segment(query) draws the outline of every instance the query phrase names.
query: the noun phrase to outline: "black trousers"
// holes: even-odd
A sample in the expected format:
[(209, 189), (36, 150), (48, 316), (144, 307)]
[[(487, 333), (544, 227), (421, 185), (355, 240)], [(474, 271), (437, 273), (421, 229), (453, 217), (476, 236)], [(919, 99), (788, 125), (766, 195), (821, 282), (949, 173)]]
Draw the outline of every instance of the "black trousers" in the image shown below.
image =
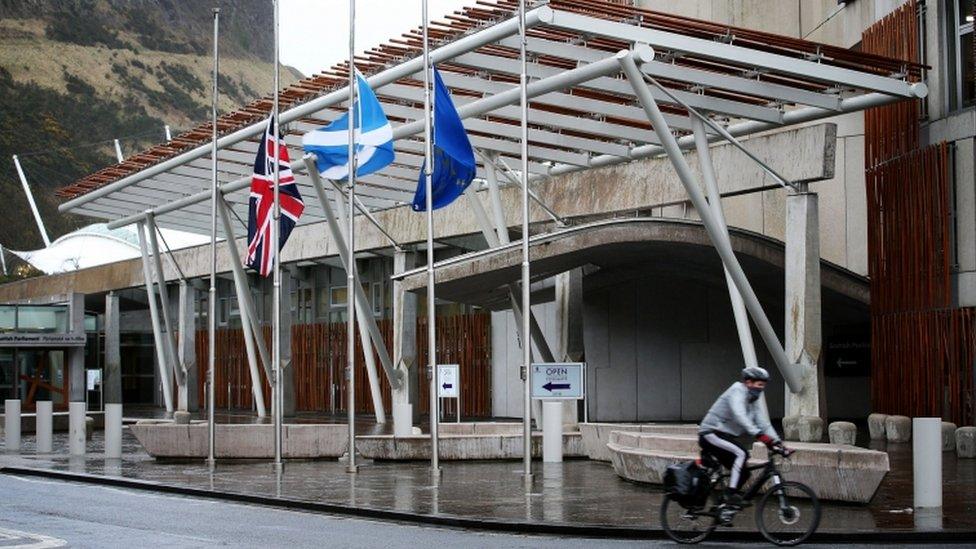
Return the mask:
[(726, 468), (730, 471), (728, 487), (731, 491), (738, 491), (749, 477), (749, 471), (745, 468), (749, 455), (748, 451), (735, 441), (734, 437), (719, 432), (700, 433), (699, 442), (703, 456), (707, 454), (713, 456)]

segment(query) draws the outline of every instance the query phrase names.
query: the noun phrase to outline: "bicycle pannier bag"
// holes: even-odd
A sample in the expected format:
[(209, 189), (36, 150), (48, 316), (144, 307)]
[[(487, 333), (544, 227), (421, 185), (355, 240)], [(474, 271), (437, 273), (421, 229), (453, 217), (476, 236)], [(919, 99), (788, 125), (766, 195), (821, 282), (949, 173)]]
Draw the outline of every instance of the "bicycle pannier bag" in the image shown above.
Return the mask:
[(693, 461), (671, 465), (665, 470), (664, 483), (665, 489), (672, 499), (684, 507), (699, 507), (705, 504), (709, 491), (709, 480), (706, 472)]

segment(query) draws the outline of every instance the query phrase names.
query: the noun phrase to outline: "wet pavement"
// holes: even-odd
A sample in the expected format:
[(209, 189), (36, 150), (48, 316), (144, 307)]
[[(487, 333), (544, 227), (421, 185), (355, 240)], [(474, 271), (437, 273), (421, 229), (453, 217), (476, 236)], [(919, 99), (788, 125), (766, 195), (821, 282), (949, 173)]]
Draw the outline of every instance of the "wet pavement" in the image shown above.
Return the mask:
[[(157, 461), (148, 456), (125, 429), (123, 460), (105, 460), (102, 456), (102, 433), (97, 431), (88, 445), (89, 454), (81, 458), (68, 458), (66, 434), (55, 433), (55, 453), (35, 456), (33, 436), (25, 436), (19, 455), (4, 453), (0, 461), (4, 465), (132, 479), (195, 489), (435, 516), (540, 524), (658, 529), (658, 509), (664, 495), (659, 487), (634, 484), (618, 478), (609, 464), (580, 459), (557, 464), (534, 463), (535, 476), (528, 491), (524, 488), (520, 461), (466, 462), (442, 462), (442, 475), (438, 486), (432, 485), (428, 462), (377, 462), (364, 465), (356, 475), (347, 474), (345, 464), (334, 461), (288, 461), (279, 477), (268, 461), (220, 461), (214, 473), (201, 461)], [(953, 453), (944, 453), (944, 506), (942, 514), (912, 512), (911, 443), (887, 446), (892, 467), (870, 505), (825, 503), (820, 532), (887, 533), (931, 531), (976, 533), (976, 460), (958, 460)], [(740, 515), (733, 530), (756, 531), (749, 509)]]

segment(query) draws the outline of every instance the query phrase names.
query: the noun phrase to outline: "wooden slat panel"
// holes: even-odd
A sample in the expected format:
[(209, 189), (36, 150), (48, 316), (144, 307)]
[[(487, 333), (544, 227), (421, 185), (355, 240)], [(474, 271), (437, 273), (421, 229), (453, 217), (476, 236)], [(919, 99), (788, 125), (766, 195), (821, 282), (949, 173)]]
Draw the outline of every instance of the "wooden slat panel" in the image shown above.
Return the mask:
[[(301, 324), (292, 326), (292, 366), (294, 370), (297, 411), (343, 413), (346, 409), (346, 389), (344, 379), (346, 360), (346, 323)], [(467, 417), (489, 417), (491, 413), (491, 326), (489, 314), (477, 313), (437, 318), (438, 363), (460, 363), (462, 382), (462, 416)], [(217, 390), (215, 401), (217, 408), (249, 409), (254, 407), (242, 329), (222, 329), (217, 331), (215, 386)], [(356, 337), (356, 413), (374, 414), (361, 343)], [(204, 385), (207, 360), (207, 330), (199, 330), (196, 339), (197, 363), (202, 366), (198, 386), (200, 402), (204, 402)], [(418, 319), (417, 342), (419, 364), (426, 365), (426, 319)], [(420, 406), (422, 413), (427, 411), (428, 383), (424, 366), (415, 371), (421, 386)], [(388, 350), (392, 354), (393, 327), (391, 320), (379, 320), (378, 324)], [(389, 415), (392, 405), (392, 393), (380, 367), (382, 400)], [(445, 410), (450, 416), (456, 413), (453, 402), (445, 401)], [(264, 338), (270, 349), (271, 338), (270, 328), (265, 327)], [(270, 407), (270, 388), (264, 380), (266, 403)]]
[[(976, 308), (952, 308), (951, 267), (951, 198), (949, 170), (949, 146), (943, 143), (920, 149), (920, 102), (904, 102), (870, 110), (865, 113), (866, 171), (869, 259), (868, 264), (871, 281), (872, 408), (878, 412), (916, 416), (938, 416), (964, 425), (976, 421), (973, 363), (976, 356)], [(916, 1), (912, 0), (866, 31), (862, 43), (866, 51), (908, 60), (918, 59), (918, 25)]]

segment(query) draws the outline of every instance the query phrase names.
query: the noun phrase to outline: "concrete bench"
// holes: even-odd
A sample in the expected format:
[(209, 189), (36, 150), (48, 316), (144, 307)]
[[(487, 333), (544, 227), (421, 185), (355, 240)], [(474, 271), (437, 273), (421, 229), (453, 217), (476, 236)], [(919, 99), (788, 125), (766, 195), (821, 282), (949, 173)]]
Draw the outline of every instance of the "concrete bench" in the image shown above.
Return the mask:
[[(783, 468), (784, 478), (808, 484), (822, 499), (864, 503), (869, 502), (889, 469), (888, 457), (886, 453), (846, 445), (796, 442), (789, 445), (798, 451)], [(699, 458), (698, 437), (683, 435), (667, 435), (626, 431), (612, 431), (608, 447), (614, 468), (620, 477), (633, 481), (657, 484), (662, 483), (664, 471), (669, 465)], [(751, 450), (750, 465), (764, 462), (769, 457), (763, 444), (755, 443)]]
[[(167, 420), (142, 420), (128, 427), (150, 456), (157, 458), (206, 458), (208, 445), (208, 430), (206, 422), (194, 421), (187, 425), (179, 425)], [(348, 437), (346, 424), (285, 424), (283, 428), (283, 457), (301, 459), (336, 458), (346, 453)], [(274, 458), (274, 426), (270, 424), (217, 424), (215, 434), (216, 458), (269, 459)]]
[[(446, 424), (441, 426), (441, 432), (439, 438), (439, 457), (443, 460), (466, 460), (521, 459), (523, 455), (523, 443), (520, 423), (518, 431), (505, 433), (481, 431), (503, 430), (496, 428), (473, 427), (469, 434), (453, 434), (444, 429)], [(430, 460), (430, 435), (414, 435), (399, 437), (391, 435), (357, 435), (356, 445), (357, 451), (365, 458), (376, 460)], [(563, 454), (565, 458), (585, 457), (580, 432), (568, 432), (563, 434)], [(542, 432), (533, 432), (531, 436), (532, 457), (542, 457)]]
[(607, 446), (610, 439), (610, 433), (614, 431), (626, 431), (650, 433), (675, 434), (697, 436), (698, 425), (694, 424), (654, 423), (628, 424), (622, 423), (580, 423), (579, 427), (582, 437), (583, 447), (588, 458), (592, 460), (610, 462), (611, 456)]

